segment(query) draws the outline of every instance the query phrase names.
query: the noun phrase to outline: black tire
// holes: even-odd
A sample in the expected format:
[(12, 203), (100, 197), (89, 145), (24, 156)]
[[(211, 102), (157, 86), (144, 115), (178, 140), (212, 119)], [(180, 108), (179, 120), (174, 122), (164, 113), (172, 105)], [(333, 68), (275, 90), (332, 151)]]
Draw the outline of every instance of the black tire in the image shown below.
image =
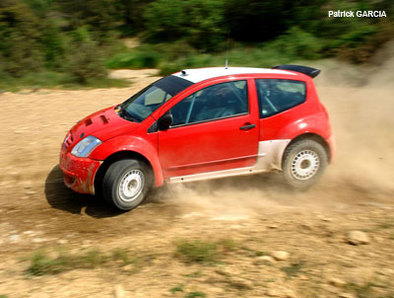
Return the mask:
[(299, 189), (306, 189), (310, 187), (318, 181), (322, 175), (328, 163), (327, 153), (324, 147), (314, 140), (307, 139), (298, 141), (288, 146), (285, 151), (283, 161), (283, 174), (286, 181), (291, 187)]
[(133, 159), (124, 159), (115, 162), (108, 167), (103, 179), (103, 194), (104, 198), (108, 203), (117, 208), (124, 211), (127, 211), (135, 208), (143, 202), (152, 184), (152, 172), (149, 166), (145, 163), (141, 161)]

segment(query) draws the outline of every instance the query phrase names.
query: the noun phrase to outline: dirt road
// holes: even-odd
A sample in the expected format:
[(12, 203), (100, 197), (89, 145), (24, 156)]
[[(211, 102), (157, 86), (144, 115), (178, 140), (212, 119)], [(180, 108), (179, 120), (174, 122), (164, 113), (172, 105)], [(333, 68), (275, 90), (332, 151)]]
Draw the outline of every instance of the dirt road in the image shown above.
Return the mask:
[[(158, 297), (165, 296), (188, 297), (339, 297), (394, 297), (394, 153), (394, 116), (393, 79), (391, 69), (382, 69), (371, 79), (366, 79), (362, 87), (338, 77), (323, 76), (316, 79), (318, 91), (331, 116), (337, 141), (337, 157), (318, 185), (306, 192), (298, 193), (284, 189), (279, 174), (261, 175), (166, 187), (154, 192), (148, 202), (130, 213), (119, 213), (109, 209), (107, 205), (91, 196), (75, 194), (64, 187), (57, 162), (61, 142), (69, 128), (82, 117), (97, 110), (120, 102), (155, 78), (150, 71), (133, 74), (141, 80), (130, 88), (69, 91), (57, 90), (43, 90), (1, 94), (0, 141), (0, 294), (9, 297), (113, 297)], [(31, 266), (30, 256), (40, 249), (52, 255), (60, 249), (76, 254), (93, 248), (106, 253), (120, 248), (135, 257), (137, 261), (126, 266), (117, 263), (98, 265), (93, 268), (72, 268), (55, 275), (29, 276), (25, 270)], [(232, 243), (217, 251), (219, 260), (213, 264), (186, 262), (176, 252), (180, 241), (195, 240), (207, 243)], [(348, 233), (355, 230), (362, 231), (367, 238), (362, 245), (350, 245)], [(279, 257), (277, 251), (287, 252)]]

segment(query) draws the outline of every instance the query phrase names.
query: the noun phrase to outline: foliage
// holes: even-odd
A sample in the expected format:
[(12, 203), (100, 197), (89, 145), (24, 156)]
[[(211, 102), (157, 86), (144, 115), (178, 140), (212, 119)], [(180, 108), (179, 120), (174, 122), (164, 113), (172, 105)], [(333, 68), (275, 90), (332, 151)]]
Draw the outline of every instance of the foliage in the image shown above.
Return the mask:
[(136, 69), (152, 67), (157, 67), (162, 55), (159, 51), (155, 50), (148, 45), (144, 45), (132, 51), (125, 52), (116, 54), (106, 62), (106, 66), (113, 69), (122, 68), (132, 68)]
[[(0, 77), (12, 82), (15, 77), (21, 82), (30, 81), (34, 74), (55, 74), (49, 81), (85, 85), (93, 81), (101, 81), (106, 75), (106, 68), (134, 68), (159, 67), (162, 74), (168, 74), (181, 68), (223, 65), (228, 51), (230, 65), (261, 66), (271, 66), (277, 63), (286, 63), (301, 59), (312, 59), (335, 57), (354, 63), (366, 63), (383, 44), (392, 38), (394, 31), (393, 21), (389, 18), (394, 12), (394, 6), (391, 0), (358, 0), (354, 1), (330, 0), (165, 0), (1, 0), (0, 5)], [(327, 10), (385, 10), (388, 18), (327, 18)], [(130, 49), (119, 46), (119, 37), (137, 36), (143, 43), (140, 47)]]
[[(391, 18), (344, 18), (340, 19), (332, 18), (317, 22), (311, 32), (318, 37), (325, 41), (325, 45), (323, 50), (326, 56), (335, 56), (356, 64), (366, 62), (372, 57), (374, 53), (382, 44), (391, 39), (394, 33), (394, 27)], [(326, 4), (327, 10), (349, 10), (353, 11), (362, 10), (385, 10), (388, 16), (394, 12), (394, 5), (385, 0), (381, 1), (362, 1), (350, 2), (349, 1), (331, 1)]]
[(27, 273), (35, 276), (39, 276), (47, 274), (56, 274), (74, 269), (81, 268), (95, 268), (109, 261), (107, 257), (100, 252), (95, 250), (92, 250), (80, 255), (72, 255), (64, 252), (57, 257), (52, 258), (43, 252), (38, 252), (33, 255), (31, 261), (31, 265), (27, 269)]
[(161, 41), (166, 41), (177, 40), (183, 38), (194, 47), (205, 50), (216, 50), (218, 46), (225, 38), (226, 29), (224, 25), (224, 8), (222, 0), (207, 0), (203, 1), (197, 0), (157, 0), (149, 4), (145, 12), (145, 21), (150, 25), (146, 27), (145, 35), (148, 40)]
[(17, 77), (32, 71), (36, 71), (42, 67), (43, 62), (43, 58), (41, 50), (40, 39), (42, 38), (41, 31), (42, 27), (38, 19), (32, 14), (27, 5), (16, 0), (3, 0), (0, 5), (0, 61), (2, 65), (2, 70), (11, 75)]
[(91, 78), (101, 78), (106, 76), (107, 72), (103, 64), (102, 57), (100, 52), (97, 47), (97, 44), (93, 41), (74, 41), (72, 45), (71, 49), (68, 55), (69, 65), (69, 72), (74, 78), (78, 82), (84, 84)]
[(353, 292), (358, 296), (356, 297), (365, 298), (374, 296), (373, 293), (373, 287), (377, 285), (370, 281), (369, 282), (365, 282), (365, 283), (360, 285), (360, 284), (351, 283), (346, 285), (345, 287), (347, 291), (348, 290)]
[(30, 89), (32, 92), (40, 90), (42, 88), (59, 88), (68, 89), (93, 88), (122, 88), (127, 87), (131, 84), (127, 81), (119, 79), (113, 79), (105, 77), (99, 78), (90, 78), (87, 82), (82, 85), (75, 81), (75, 79), (71, 74), (66, 73), (44, 70), (34, 73), (29, 73), (21, 77), (17, 78), (8, 75), (4, 73), (0, 73), (0, 93), (6, 90), (14, 92), (24, 89)]
[(176, 255), (181, 258), (188, 263), (213, 263), (217, 261), (218, 257), (218, 248), (216, 243), (205, 242), (198, 240), (192, 241), (183, 241), (178, 243), (177, 246)]
[[(64, 250), (59, 252), (54, 257), (46, 251), (38, 251), (33, 254), (30, 259), (30, 264), (26, 271), (27, 274), (37, 276), (57, 274), (59, 273), (76, 269), (88, 269), (112, 265), (123, 266), (131, 264), (134, 265), (135, 269), (142, 264), (148, 264), (152, 257), (153, 256), (141, 256), (134, 253), (132, 258), (130, 256), (130, 252), (124, 249), (118, 248), (109, 253), (105, 253), (99, 250), (91, 250), (72, 254)], [(137, 260), (140, 256), (141, 261)]]
[(169, 291), (174, 294), (178, 292), (183, 292), (184, 290), (184, 284), (181, 284), (177, 286), (170, 289)]
[(176, 251), (175, 256), (187, 263), (194, 263), (211, 264), (218, 263), (224, 255), (234, 251), (236, 246), (237, 246), (235, 242), (230, 239), (223, 239), (213, 242), (208, 242), (197, 239), (191, 241), (187, 240), (178, 241), (176, 244)]
[[(273, 65), (287, 63), (299, 59), (304, 59), (319, 58), (321, 46), (315, 44), (317, 39), (312, 37), (300, 30), (301, 34), (304, 34), (311, 39), (302, 39), (293, 33), (285, 35), (271, 42), (250, 45), (237, 43), (232, 46), (232, 49), (227, 52), (211, 53), (200, 53), (191, 48), (183, 47), (183, 53), (181, 50), (173, 51), (177, 46), (173, 44), (144, 45), (124, 53), (118, 54), (111, 59), (107, 61), (106, 65), (111, 68), (123, 68), (121, 67), (142, 68), (146, 65), (143, 60), (145, 54), (155, 58), (150, 67), (159, 67), (161, 75), (167, 75), (186, 68), (192, 68), (214, 66), (224, 66), (227, 57), (230, 66), (270, 67)], [(308, 52), (301, 51), (305, 47), (309, 48)]]
[(273, 42), (272, 42), (267, 46), (280, 51), (284, 51), (287, 55), (292, 56), (296, 59), (298, 58), (305, 59), (317, 59), (321, 57), (320, 53), (323, 47), (324, 42), (310, 33), (304, 31), (298, 27), (292, 27)]
[(123, 36), (127, 36), (134, 35), (145, 30), (146, 27), (150, 27), (145, 22), (144, 13), (147, 7), (153, 0), (120, 0), (114, 3), (118, 12), (117, 19), (120, 24), (117, 29), (119, 30)]
[(85, 27), (90, 33), (95, 41), (100, 45), (102, 45), (112, 41), (115, 28), (117, 24), (115, 17), (116, 13), (113, 0), (86, 0), (82, 1), (78, 0), (55, 0), (56, 6), (60, 12), (65, 23), (63, 26), (70, 31), (74, 31), (81, 27)]
[(289, 266), (284, 267), (280, 268), (286, 274), (288, 278), (292, 278), (296, 276), (300, 273), (301, 273), (305, 265), (305, 262), (301, 260), (301, 261), (294, 263), (293, 263)]
[(192, 292), (188, 293), (185, 297), (187, 298), (200, 297), (206, 297), (206, 294), (202, 292)]
[(253, 0), (228, 0), (225, 5), (225, 18), (232, 37), (240, 41), (250, 41), (259, 42), (269, 40), (279, 35), (285, 31), (287, 18), (289, 14), (288, 6), (291, 1), (279, 0), (269, 0), (265, 1)]

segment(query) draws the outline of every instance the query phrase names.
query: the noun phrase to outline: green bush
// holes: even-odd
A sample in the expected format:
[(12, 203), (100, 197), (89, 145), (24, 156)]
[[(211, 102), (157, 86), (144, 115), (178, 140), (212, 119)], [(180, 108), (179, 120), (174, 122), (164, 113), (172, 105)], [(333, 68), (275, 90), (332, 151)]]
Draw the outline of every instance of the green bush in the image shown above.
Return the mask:
[(31, 275), (38, 276), (49, 274), (57, 274), (66, 271), (83, 268), (95, 268), (101, 265), (108, 263), (111, 259), (98, 250), (91, 250), (81, 254), (76, 254), (72, 255), (63, 251), (56, 257), (50, 257), (43, 251), (36, 252), (32, 257), (30, 266), (27, 269), (27, 273)]
[[(161, 43), (149, 45), (153, 50), (159, 53), (161, 53), (162, 57), (166, 59), (168, 61), (174, 61), (174, 60), (187, 57), (188, 55), (197, 53), (198, 51), (193, 47), (185, 40), (179, 40), (169, 43)], [(144, 47), (143, 45), (141, 48)]]
[(146, 9), (144, 13), (145, 20), (150, 25), (146, 27), (146, 31), (145, 33), (147, 38), (161, 40), (174, 40), (178, 39), (184, 35), (186, 31), (184, 25), (187, 19), (184, 13), (184, 8), (185, 2), (181, 0), (157, 0), (150, 3)]
[(99, 45), (103, 45), (110, 44), (117, 35), (115, 29), (118, 24), (116, 6), (113, 0), (56, 0), (56, 5), (55, 7), (59, 14), (60, 12), (63, 28), (70, 32), (75, 31), (82, 27), (86, 28), (94, 41)]
[(227, 254), (234, 251), (237, 247), (236, 243), (230, 239), (223, 239), (213, 242), (208, 242), (196, 239), (192, 241), (186, 240), (178, 241), (176, 244), (176, 251), (175, 256), (187, 263), (194, 263), (211, 264), (217, 263)]
[(86, 84), (89, 79), (99, 78), (103, 78), (107, 75), (107, 71), (103, 63), (103, 57), (96, 43), (92, 41), (76, 41), (71, 44), (71, 48), (68, 54), (68, 71), (73, 77), (75, 81), (82, 84)]
[(188, 263), (212, 263), (217, 262), (218, 258), (218, 247), (216, 243), (205, 242), (198, 240), (192, 241), (183, 241), (178, 243), (177, 246), (176, 255)]
[(60, 30), (52, 20), (46, 19), (45, 21), (44, 19), (45, 27), (44, 35), (41, 40), (44, 51), (45, 64), (46, 68), (54, 70), (64, 71), (65, 67), (64, 62), (66, 58), (66, 54), (67, 36), (63, 35)]
[(226, 29), (224, 18), (224, 8), (222, 0), (207, 0), (203, 1), (197, 0), (156, 0), (149, 4), (144, 13), (145, 21), (148, 24), (144, 33), (146, 39), (154, 41), (172, 41), (181, 39), (185, 39), (191, 45), (199, 49), (214, 51), (222, 48), (222, 43), (225, 39)]
[(311, 34), (302, 30), (298, 27), (291, 27), (286, 33), (267, 45), (267, 49), (272, 48), (278, 51), (282, 51), (286, 55), (295, 59), (317, 59), (321, 57), (320, 53), (324, 45), (323, 41)]
[(232, 38), (239, 41), (248, 42), (262, 42), (270, 40), (278, 36), (285, 31), (293, 13), (292, 8), (295, 1), (277, 0), (267, 0), (263, 1), (257, 0), (227, 0), (225, 3), (225, 21)]
[(42, 47), (40, 43), (42, 36), (42, 27), (39, 20), (31, 12), (28, 6), (17, 0), (2, 0), (0, 4), (0, 62), (4, 71), (15, 77), (19, 77), (29, 72), (33, 72), (39, 70), (43, 65)]
[[(91, 269), (104, 266), (124, 266), (129, 264), (133, 264), (136, 270), (143, 265), (149, 264), (149, 262), (153, 259), (153, 255), (147, 255), (143, 256), (136, 254), (136, 252), (131, 253), (131, 252), (124, 249), (117, 248), (111, 253), (105, 253), (96, 249), (72, 254), (64, 250), (58, 252), (55, 256), (51, 256), (48, 252), (43, 250), (35, 252), (30, 258), (30, 264), (26, 271), (27, 274), (37, 276), (55, 274), (76, 269)], [(133, 258), (130, 257), (132, 254)]]
[(147, 50), (140, 49), (124, 53), (120, 53), (111, 58), (112, 59), (107, 60), (106, 65), (107, 67), (112, 69), (127, 68), (139, 69), (146, 68), (153, 68), (157, 66), (161, 58), (161, 54), (157, 52), (152, 50)]
[(185, 297), (186, 298), (203, 297), (206, 297), (206, 294), (202, 292), (192, 292), (188, 293)]
[(274, 65), (288, 63), (296, 59), (294, 53), (285, 52), (276, 46), (273, 46), (268, 43), (267, 44), (251, 46), (242, 45), (237, 45), (232, 49), (228, 53), (224, 52), (212, 54), (191, 53), (181, 58), (173, 60), (164, 59), (159, 63), (160, 73), (162, 75), (167, 75), (185, 68), (194, 68), (216, 66), (225, 66), (225, 60), (228, 59), (228, 65), (231, 66), (266, 67), (271, 67)]
[(394, 32), (394, 28), (388, 24), (382, 24), (378, 26), (362, 24), (340, 35), (335, 39), (328, 42), (328, 50), (332, 55), (349, 62), (356, 64), (368, 62), (369, 60), (379, 48), (393, 36)]
[(71, 257), (67, 255), (63, 255), (59, 258), (53, 259), (47, 256), (43, 252), (39, 252), (34, 254), (31, 261), (31, 265), (28, 267), (27, 272), (29, 275), (39, 276), (47, 274), (57, 274), (67, 270), (74, 265), (74, 261)]
[[(1, 0), (0, 5), (0, 74), (3, 87), (7, 81), (11, 86), (36, 84), (40, 86), (67, 85), (110, 85), (116, 81), (105, 83), (106, 68), (136, 68), (159, 67), (162, 75), (188, 68), (211, 66), (223, 66), (228, 55), (230, 66), (268, 67), (293, 61), (337, 57), (353, 63), (366, 63), (382, 45), (391, 39), (394, 33), (393, 21), (389, 18), (394, 12), (394, 7), (391, 0), (371, 1), (357, 1), (315, 0), (307, 1), (269, 0), (265, 1), (251, 0), (111, 0)], [(327, 18), (327, 10), (385, 10), (388, 18)], [(132, 49), (120, 46), (119, 36), (129, 36), (134, 33), (144, 44)], [(235, 41), (226, 54), (227, 41)], [(106, 59), (105, 68), (102, 62)], [(43, 82), (46, 76), (48, 83)], [(54, 73), (53, 78), (47, 76)]]

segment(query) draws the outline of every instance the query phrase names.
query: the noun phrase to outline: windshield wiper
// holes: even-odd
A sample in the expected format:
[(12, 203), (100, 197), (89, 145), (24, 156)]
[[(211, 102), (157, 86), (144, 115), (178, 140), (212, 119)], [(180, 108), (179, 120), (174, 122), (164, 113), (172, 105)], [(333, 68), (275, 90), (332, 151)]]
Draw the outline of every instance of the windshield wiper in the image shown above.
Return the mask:
[(121, 104), (116, 107), (120, 110), (118, 112), (119, 116), (120, 116), (125, 119), (133, 122), (141, 122), (138, 119), (130, 115), (130, 114), (123, 106), (123, 104)]

